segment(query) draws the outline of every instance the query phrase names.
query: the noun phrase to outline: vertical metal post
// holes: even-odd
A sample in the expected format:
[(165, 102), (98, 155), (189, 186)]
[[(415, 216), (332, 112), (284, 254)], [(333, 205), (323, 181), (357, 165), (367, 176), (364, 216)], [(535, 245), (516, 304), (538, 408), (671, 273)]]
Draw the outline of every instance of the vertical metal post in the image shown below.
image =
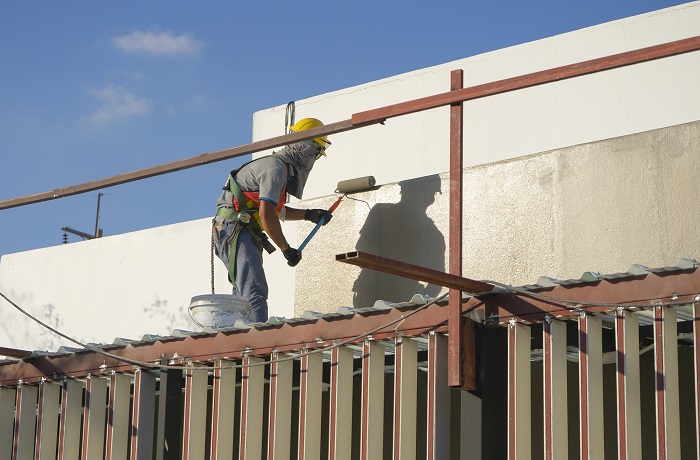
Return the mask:
[(396, 337), (394, 385), (394, 421), (393, 460), (414, 460), (416, 456), (417, 377), (417, 345), (415, 341), (407, 338)]
[(52, 382), (43, 380), (39, 385), (39, 397), (37, 415), (36, 447), (35, 460), (56, 459), (57, 438), (58, 419), (56, 415), (59, 411), (59, 403), (61, 386)]
[(360, 460), (371, 460), (383, 457), (383, 446), (384, 390), (384, 345), (367, 339), (363, 344), (362, 363), (362, 396), (361, 407)]
[(133, 402), (131, 434), (131, 459), (152, 458), (153, 452), (155, 412), (155, 386), (156, 382), (155, 375), (151, 372), (140, 369), (136, 369), (134, 376)]
[(185, 370), (184, 412), (183, 423), (183, 447), (182, 456), (183, 460), (204, 460), (205, 456), (206, 435), (207, 389), (208, 371), (206, 367), (195, 364), (190, 364)]
[[(289, 359), (289, 356), (276, 351), (271, 354), (269, 393), (268, 441), (268, 460), (289, 458), (291, 441), (292, 426), (291, 422), (293, 377), (293, 361)], [(282, 361), (279, 359), (287, 359)]]
[(323, 362), (323, 356), (319, 353), (305, 355), (301, 358), (299, 404), (299, 421), (298, 460), (316, 460), (320, 459), (321, 423), (322, 380)]
[(531, 332), (529, 326), (510, 321), (508, 332), (508, 459), (513, 460), (531, 459), (531, 374), (530, 351)]
[(556, 320), (548, 315), (543, 326), (543, 334), (544, 360), (543, 365), (544, 421), (545, 425), (544, 434), (545, 441), (544, 445), (545, 459), (551, 460), (568, 456), (567, 390), (566, 327), (564, 322)]
[(12, 459), (28, 459), (33, 457), (35, 444), (36, 410), (37, 406), (38, 388), (34, 386), (19, 384), (16, 394), (16, 409)]
[[(462, 276), (462, 215), (463, 199), (462, 195), (463, 175), (463, 103), (450, 104), (450, 183), (449, 206), (449, 274)], [(461, 291), (450, 288), (448, 306), (448, 332), (449, 336), (448, 349), (448, 386), (461, 387), (463, 383), (462, 363), (461, 316)], [(463, 89), (463, 70), (452, 70), (451, 75), (451, 91)]]
[(260, 364), (264, 361), (261, 357), (247, 356), (243, 360), (243, 364), (241, 384), (241, 410), (240, 433), (240, 460), (256, 460), (261, 458), (263, 450), (262, 441), (264, 386), (264, 367)]
[(657, 459), (662, 460), (680, 458), (680, 432), (678, 376), (677, 325), (676, 310), (668, 307), (654, 307), (654, 338), (657, 430)]
[(450, 435), (451, 431), (450, 418), (451, 395), (447, 377), (448, 359), (448, 340), (443, 335), (431, 332), (428, 341), (428, 383), (427, 406), (427, 460), (438, 460), (451, 458), (451, 450)]
[(329, 460), (350, 460), (351, 456), (352, 424), (353, 373), (353, 351), (346, 347), (337, 347), (332, 350), (330, 373), (329, 430)]
[(106, 402), (107, 392), (107, 381), (103, 378), (88, 375), (86, 379), (85, 388), (85, 403), (83, 411), (83, 422), (82, 445), (81, 460), (103, 460), (105, 432), (105, 421), (107, 406)]
[(61, 406), (61, 413), (59, 433), (58, 454), (58, 460), (71, 459), (75, 459), (79, 458), (82, 406), (82, 383), (68, 378), (65, 378), (63, 384)]
[(113, 372), (110, 377), (106, 443), (106, 460), (126, 460), (128, 453), (128, 438), (131, 376), (126, 374), (120, 374)]
[(236, 370), (229, 361), (221, 360), (216, 360), (213, 378), (212, 393), (211, 447), (210, 454), (210, 460), (232, 459), (234, 455), (234, 443), (235, 405)]
[(639, 350), (639, 322), (636, 314), (619, 309), (616, 315), (616, 325), (615, 329), (616, 339), (617, 398), (618, 422), (618, 460), (634, 460), (642, 457), (641, 446)]
[(580, 458), (584, 460), (595, 460), (604, 457), (604, 447), (601, 441), (604, 437), (603, 408), (602, 326), (601, 320), (584, 312), (579, 318), (579, 383), (580, 443)]
[(94, 233), (94, 237), (97, 238), (102, 237), (101, 232), (99, 228), (99, 220), (100, 206), (101, 196), (104, 196), (102, 192), (98, 193), (98, 198), (96, 216), (95, 228)]
[(13, 447), (13, 433), (15, 414), (16, 388), (0, 388), (0, 459), (7, 460), (11, 458)]

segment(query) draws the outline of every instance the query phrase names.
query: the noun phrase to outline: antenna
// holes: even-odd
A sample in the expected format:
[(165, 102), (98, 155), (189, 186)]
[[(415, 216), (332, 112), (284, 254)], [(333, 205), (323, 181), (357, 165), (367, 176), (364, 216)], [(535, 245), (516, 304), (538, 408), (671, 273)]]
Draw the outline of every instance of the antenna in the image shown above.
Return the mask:
[(63, 245), (68, 243), (67, 237), (67, 233), (71, 233), (84, 239), (85, 240), (93, 239), (102, 237), (103, 233), (103, 230), (99, 228), (99, 218), (101, 197), (104, 193), (98, 193), (98, 198), (96, 216), (95, 227), (94, 234), (91, 234), (70, 228), (70, 227), (62, 227), (63, 235)]

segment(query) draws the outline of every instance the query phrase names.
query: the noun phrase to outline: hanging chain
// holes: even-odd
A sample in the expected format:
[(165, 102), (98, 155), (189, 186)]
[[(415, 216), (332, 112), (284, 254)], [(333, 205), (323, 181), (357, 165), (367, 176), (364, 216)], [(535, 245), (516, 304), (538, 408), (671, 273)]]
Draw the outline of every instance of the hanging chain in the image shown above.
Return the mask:
[(215, 248), (214, 231), (215, 219), (212, 220), (211, 244), (210, 256), (211, 278), (211, 291), (212, 295), (215, 294), (215, 289), (214, 266), (214, 254)]

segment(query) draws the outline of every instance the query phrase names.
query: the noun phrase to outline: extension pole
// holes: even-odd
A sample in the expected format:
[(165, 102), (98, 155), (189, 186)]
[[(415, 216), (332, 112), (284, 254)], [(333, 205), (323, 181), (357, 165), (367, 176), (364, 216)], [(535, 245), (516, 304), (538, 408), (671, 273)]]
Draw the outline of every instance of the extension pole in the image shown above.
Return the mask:
[[(325, 222), (325, 215), (319, 221), (312, 230), (299, 247), (297, 250), (301, 252), (306, 246), (318, 230)], [(345, 195), (341, 195), (333, 204), (328, 210), (331, 214), (338, 206)]]

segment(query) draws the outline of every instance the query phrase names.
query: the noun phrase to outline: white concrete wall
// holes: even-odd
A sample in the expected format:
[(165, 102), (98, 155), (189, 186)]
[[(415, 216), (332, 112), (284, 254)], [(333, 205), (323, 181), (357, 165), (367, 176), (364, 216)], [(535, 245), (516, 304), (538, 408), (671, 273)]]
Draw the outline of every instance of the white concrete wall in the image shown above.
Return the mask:
[[(700, 119), (700, 51), (468, 102), (465, 106), (464, 150), (466, 167), (490, 163), (531, 154), (675, 125)], [(312, 116), (328, 123), (349, 119), (353, 113), (449, 91), (451, 70), (464, 69), (464, 87), (476, 85), (700, 35), (700, 1), (592, 27), (368, 83), (296, 102), (296, 119)], [(308, 200), (332, 194), (340, 180), (374, 174), (379, 185), (393, 183), (411, 178), (443, 173), (449, 169), (449, 120), (447, 107), (388, 120), (385, 126), (377, 125), (331, 136), (333, 144), (325, 158), (317, 163), (307, 185), (304, 198)], [(285, 105), (258, 112), (254, 116), (254, 141), (284, 134)], [(289, 305), (294, 279), (281, 257), (270, 257), (267, 267), (269, 277), (280, 280), (271, 296), (281, 305)], [(284, 229), (290, 241), (302, 241), (309, 227), (297, 235), (295, 225), (286, 225)], [(313, 305), (296, 305), (297, 310), (318, 308)], [(349, 243), (341, 252), (354, 249)], [(309, 258), (312, 245), (306, 251)]]
[[(697, 186), (700, 167), (700, 120), (691, 123), (560, 149), (465, 169), (463, 176), (463, 273), (465, 277), (516, 285), (534, 284), (541, 275), (561, 279), (579, 279), (586, 270), (606, 274), (626, 272), (632, 264), (660, 267), (676, 265), (680, 257), (700, 260), (700, 233), (693, 222), (700, 213), (700, 201)], [(321, 312), (333, 312), (342, 306), (369, 307), (377, 300), (393, 302), (409, 301), (414, 294), (436, 296), (442, 288), (337, 262), (334, 256), (355, 249), (442, 271), (448, 267), (446, 247), (449, 241), (449, 173), (443, 173), (386, 185), (377, 190), (353, 195), (367, 202), (345, 201), (340, 205), (328, 227), (320, 231), (308, 248), (305, 258), (297, 268), (296, 316), (308, 309)], [(333, 201), (331, 196), (309, 200), (309, 206), (326, 207)], [(306, 222), (304, 232), (312, 225)]]
[[(85, 242), (2, 256), (0, 263), (0, 289), (23, 307), (66, 333), (84, 341), (109, 342), (116, 336), (139, 338), (145, 333), (169, 334), (173, 328), (196, 329), (185, 311), (192, 296), (209, 292), (209, 223), (207, 219)], [(465, 167), (476, 166), (536, 153), (688, 122), (700, 119), (700, 89), (696, 83), (700, 70), (700, 52), (675, 57), (470, 102), (465, 105)], [(451, 69), (464, 69), (465, 87), (685, 38), (700, 35), (700, 1), (687, 4), (372, 82), (296, 102), (296, 117), (316, 116), (327, 123), (351, 118), (352, 113), (448, 91)], [(373, 174), (381, 184), (397, 183), (412, 178), (441, 174), (448, 170), (448, 111), (443, 108), (387, 121), (385, 126), (378, 125), (333, 136), (329, 156), (316, 164), (305, 193), (310, 205), (330, 205), (337, 181)], [(270, 315), (290, 316), (303, 310), (334, 309), (346, 302), (329, 290), (327, 275), (338, 263), (321, 255), (352, 250), (360, 236), (351, 229), (361, 228), (369, 214), (365, 204), (353, 202), (342, 211), (355, 210), (353, 215), (339, 213), (332, 225), (322, 229), (306, 250), (300, 270), (306, 270), (295, 285), (295, 270), (287, 267), (279, 251), (265, 259), (270, 287)], [(26, 320), (4, 301), (0, 301), (2, 346), (51, 350), (68, 343)], [(254, 141), (283, 134), (285, 106), (278, 106), (254, 114)], [(441, 202), (446, 199), (446, 191), (423, 211), (444, 236)], [(383, 188), (374, 203), (400, 203), (403, 190), (399, 184)], [(311, 227), (307, 225), (284, 224), (289, 241), (302, 241)], [(512, 235), (508, 258), (517, 259), (519, 254), (540, 257), (517, 245), (519, 236)], [(231, 292), (223, 268), (217, 260), (217, 293)], [(593, 258), (585, 269), (603, 270), (611, 264)], [(534, 265), (553, 276), (569, 272), (543, 270), (549, 265)], [(629, 263), (646, 262), (629, 253)], [(554, 252), (544, 258), (571, 255)]]
[[(140, 340), (145, 334), (170, 335), (174, 329), (199, 330), (186, 311), (193, 296), (211, 293), (210, 246), (210, 218), (115, 236), (7, 255), (0, 258), (0, 290), (13, 301), (34, 316), (71, 337), (84, 342), (109, 343), (116, 337)], [(7, 347), (55, 351), (60, 345), (77, 346), (29, 320), (4, 300), (0, 299), (0, 344)], [(216, 293), (231, 293), (223, 266), (217, 258), (215, 267)]]

